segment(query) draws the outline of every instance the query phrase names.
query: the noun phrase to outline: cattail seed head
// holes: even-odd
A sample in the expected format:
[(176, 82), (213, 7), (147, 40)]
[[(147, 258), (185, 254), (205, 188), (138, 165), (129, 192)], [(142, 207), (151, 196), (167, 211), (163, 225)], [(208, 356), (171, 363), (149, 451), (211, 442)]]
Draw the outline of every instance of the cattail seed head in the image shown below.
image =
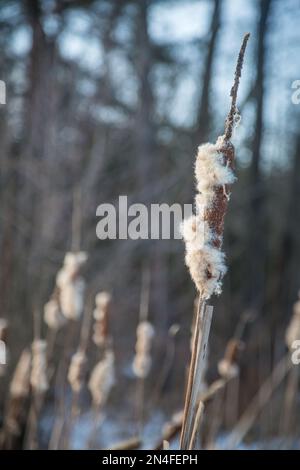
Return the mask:
[(147, 377), (150, 371), (152, 363), (151, 354), (150, 355), (152, 343), (155, 331), (151, 323), (147, 321), (143, 321), (138, 324), (137, 330), (137, 338), (135, 350), (136, 350), (136, 354), (133, 363), (133, 370), (136, 376), (140, 378), (144, 378)]
[(0, 318), (0, 340), (4, 342), (8, 341), (7, 340), (8, 326), (8, 321), (6, 319), (2, 318)]
[(299, 340), (300, 340), (300, 292), (299, 290), (298, 297), (299, 295), (299, 300), (294, 304), (293, 309), (293, 314), (289, 324), (286, 331), (285, 337), (286, 343), (289, 349), (292, 349), (294, 341)]
[(84, 303), (85, 282), (80, 275), (80, 270), (87, 260), (87, 254), (84, 252), (73, 253), (69, 252), (65, 256), (63, 268), (58, 273), (56, 281), (56, 284), (59, 290), (59, 301), (62, 314), (69, 320), (78, 320), (82, 314)]
[(195, 173), (198, 193), (195, 198), (196, 208), (196, 213), (182, 223), (182, 234), (185, 241), (186, 251), (185, 262), (202, 299), (208, 299), (213, 294), (221, 294), (222, 279), (226, 272), (225, 255), (221, 250), (224, 226), (224, 220), (230, 192), (230, 186), (235, 180), (233, 169), (234, 149), (231, 143), (225, 141), (223, 135), (217, 139), (217, 144), (205, 144), (199, 147), (195, 167)]
[(2, 318), (0, 318), (0, 346), (1, 360), (2, 358), (0, 365), (0, 377), (5, 375), (6, 371), (7, 361), (7, 355), (8, 357), (7, 351), (7, 347), (6, 343), (7, 341), (8, 323), (6, 319)]
[(47, 345), (46, 341), (42, 340), (34, 340), (32, 344), (32, 366), (30, 379), (30, 383), (33, 389), (37, 393), (43, 393), (47, 391), (49, 386), (48, 382), (47, 373), (47, 362), (46, 357)]
[(73, 392), (79, 392), (83, 386), (86, 369), (87, 359), (85, 352), (77, 351), (72, 357), (68, 373), (68, 380), (72, 388)]
[(13, 398), (24, 398), (29, 395), (30, 387), (30, 382), (31, 360), (31, 353), (28, 349), (24, 349), (20, 357), (13, 375), (10, 385), (10, 396)]
[(114, 354), (113, 349), (108, 349), (105, 354), (104, 358), (96, 364), (91, 374), (88, 386), (92, 396), (93, 404), (98, 407), (103, 407), (106, 403), (110, 392), (115, 382)]
[(93, 340), (95, 344), (99, 347), (104, 346), (107, 344), (109, 338), (108, 335), (108, 320), (109, 312), (111, 301), (111, 295), (107, 292), (101, 292), (97, 294), (95, 299), (96, 307), (93, 313), (94, 318), (95, 322), (93, 328)]
[(220, 376), (226, 379), (231, 379), (239, 375), (239, 367), (237, 363), (237, 359), (238, 353), (241, 349), (243, 345), (242, 341), (233, 338), (228, 341), (223, 359), (219, 361), (218, 365), (218, 369)]
[(63, 326), (65, 325), (66, 321), (66, 319), (61, 313), (58, 301), (54, 298), (53, 298), (46, 303), (44, 307), (44, 320), (47, 325), (50, 329), (57, 330), (58, 330)]

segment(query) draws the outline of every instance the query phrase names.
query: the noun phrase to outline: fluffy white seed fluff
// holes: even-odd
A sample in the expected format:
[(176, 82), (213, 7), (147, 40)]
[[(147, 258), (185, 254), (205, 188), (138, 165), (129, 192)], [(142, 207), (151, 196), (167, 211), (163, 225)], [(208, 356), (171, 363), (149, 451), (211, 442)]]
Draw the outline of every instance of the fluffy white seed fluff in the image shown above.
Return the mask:
[(107, 350), (104, 357), (94, 368), (91, 374), (89, 382), (88, 387), (91, 393), (94, 405), (98, 407), (103, 407), (106, 403), (110, 392), (115, 382), (114, 355), (113, 350)]
[(186, 250), (185, 262), (190, 272), (192, 278), (202, 298), (206, 299), (210, 298), (212, 294), (220, 294), (222, 286), (222, 278), (226, 272), (225, 255), (220, 249), (213, 246), (214, 234), (204, 219), (205, 211), (213, 206), (214, 202), (216, 188), (221, 186), (224, 188), (235, 181), (235, 177), (232, 170), (223, 164), (223, 156), (219, 151), (223, 144), (223, 137), (220, 137), (216, 144), (205, 144), (199, 147), (195, 167), (195, 173), (198, 193), (195, 198), (196, 214), (185, 220), (181, 227), (182, 234), (185, 242)]
[(99, 310), (103, 309), (102, 310), (107, 308), (111, 301), (111, 294), (108, 292), (105, 291), (98, 293), (95, 298), (95, 303)]
[(220, 138), (215, 145), (209, 143), (199, 146), (195, 167), (195, 173), (197, 184), (197, 188), (203, 199), (203, 203), (207, 206), (212, 206), (214, 195), (214, 188), (217, 186), (222, 186), (228, 184), (233, 184), (236, 179), (232, 170), (223, 163), (223, 156), (219, 151), (223, 142)]
[(32, 388), (38, 393), (43, 393), (47, 391), (49, 386), (48, 382), (47, 373), (47, 362), (46, 355), (47, 345), (46, 341), (42, 340), (35, 340), (32, 345), (32, 368), (31, 372), (30, 381)]
[(189, 249), (186, 253), (185, 260), (190, 272), (192, 278), (199, 291), (201, 298), (206, 299), (210, 298), (212, 294), (220, 294), (222, 289), (222, 279), (226, 272), (225, 255), (222, 251), (213, 247), (206, 243), (202, 248), (194, 247), (194, 249)]
[(25, 349), (22, 353), (19, 360), (14, 373), (12, 380), (10, 384), (10, 393), (11, 397), (16, 398), (24, 398), (29, 395), (30, 387), (30, 382), (31, 360), (31, 354), (29, 350)]
[(66, 254), (63, 267), (58, 273), (56, 281), (57, 286), (59, 289), (59, 301), (62, 314), (69, 320), (78, 320), (82, 314), (84, 303), (85, 282), (80, 275), (80, 270), (87, 260), (87, 256), (85, 252), (71, 253), (72, 252)]
[(68, 373), (68, 380), (72, 388), (73, 392), (78, 392), (81, 390), (83, 383), (86, 367), (87, 362), (87, 358), (84, 352), (78, 350), (72, 357)]
[(220, 376), (224, 378), (225, 379), (231, 379), (238, 376), (239, 372), (239, 367), (236, 363), (232, 362), (225, 358), (224, 358), (218, 362), (218, 369)]
[(154, 336), (155, 330), (151, 323), (147, 321), (143, 321), (138, 324), (137, 330), (137, 340), (135, 349), (136, 353), (133, 363), (133, 371), (136, 376), (140, 378), (145, 378), (149, 373), (152, 365), (151, 352), (152, 341)]
[(66, 319), (61, 313), (59, 305), (56, 299), (51, 299), (45, 304), (44, 309), (44, 320), (47, 325), (50, 329), (57, 330), (61, 328), (66, 323)]

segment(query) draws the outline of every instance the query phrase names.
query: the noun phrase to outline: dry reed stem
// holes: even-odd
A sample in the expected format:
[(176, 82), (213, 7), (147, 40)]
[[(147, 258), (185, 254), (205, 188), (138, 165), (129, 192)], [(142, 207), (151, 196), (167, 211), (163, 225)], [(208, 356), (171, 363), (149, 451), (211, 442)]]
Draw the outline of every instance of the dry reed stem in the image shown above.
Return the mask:
[(185, 450), (189, 448), (189, 443), (192, 433), (195, 414), (198, 406), (199, 398), (205, 365), (205, 359), (207, 351), (207, 345), (212, 318), (213, 308), (212, 306), (207, 306), (199, 300), (199, 304), (196, 322), (191, 362), (189, 374), (184, 414), (180, 448)]
[(200, 400), (198, 407), (196, 412), (195, 419), (191, 435), (189, 446), (189, 450), (193, 450), (195, 448), (196, 440), (196, 436), (198, 431), (199, 431), (201, 423), (203, 418), (204, 410), (204, 403)]
[(1, 431), (0, 444), (0, 448), (10, 450), (18, 447), (18, 442), (23, 431), (27, 416), (27, 407), (25, 406), (30, 394), (30, 380), (31, 358), (31, 352), (29, 349), (25, 349), (21, 354), (13, 374), (10, 384), (8, 397), (4, 412), (3, 427)]
[(76, 330), (77, 322), (74, 320), (69, 320), (66, 333), (63, 352), (62, 353), (62, 358), (58, 366), (55, 382), (55, 392), (54, 415), (54, 423), (51, 434), (48, 447), (49, 450), (54, 450), (58, 449), (64, 425), (65, 403), (65, 397), (67, 385), (66, 379), (69, 359), (72, 349), (73, 340)]
[(299, 377), (299, 367), (294, 367), (288, 372), (287, 383), (284, 397), (284, 401), (280, 423), (280, 429), (282, 434), (287, 436), (291, 433), (292, 434), (295, 430), (294, 428), (297, 417), (296, 413), (298, 389)]
[(133, 450), (137, 449), (141, 446), (142, 442), (139, 436), (134, 436), (134, 437), (127, 439), (118, 443), (117, 443), (106, 450), (114, 451), (117, 450)]
[[(77, 349), (77, 353), (81, 353), (86, 356), (89, 344), (91, 327), (92, 326), (93, 314), (92, 315), (93, 310), (94, 296), (91, 295), (86, 302), (86, 308), (85, 306), (82, 322), (80, 333), (79, 344)], [(71, 406), (71, 414), (70, 418), (66, 424), (63, 439), (63, 448), (68, 450), (69, 446), (70, 434), (73, 426), (74, 426), (76, 419), (80, 414), (81, 411), (80, 406), (80, 397), (84, 382), (84, 377), (83, 375), (80, 389), (76, 391), (72, 389)]]
[(30, 380), (32, 395), (26, 426), (24, 442), (24, 447), (27, 449), (37, 449), (39, 444), (38, 439), (38, 432), (39, 416), (43, 405), (45, 394), (48, 389), (48, 382), (46, 373), (47, 371), (47, 346), (46, 341), (41, 340), (42, 319), (39, 310), (36, 306), (33, 311), (33, 330), (32, 355)]
[(163, 450), (168, 450), (170, 449), (170, 445), (169, 441), (165, 440), (163, 442)]
[[(142, 273), (142, 280), (139, 313), (139, 324), (137, 328), (137, 335), (136, 352), (133, 364), (133, 370), (136, 375), (135, 409), (137, 428), (137, 433), (141, 434), (143, 429), (144, 421), (144, 410), (145, 388), (145, 381), (146, 377), (150, 371), (151, 365), (151, 353), (150, 351), (152, 343), (152, 338), (146, 336), (138, 329), (141, 324), (148, 325), (148, 331), (152, 325), (148, 322), (151, 285), (151, 272), (149, 266), (144, 266)], [(143, 371), (144, 365), (150, 369), (148, 370)], [(141, 372), (139, 375), (135, 372)]]
[(190, 404), (191, 394), (192, 388), (195, 369), (196, 358), (198, 338), (199, 334), (199, 323), (201, 315), (201, 311), (204, 306), (199, 297), (198, 302), (198, 306), (195, 312), (195, 317), (193, 333), (192, 339), (191, 358), (187, 383), (185, 398), (185, 403), (184, 408), (182, 429), (181, 434), (180, 445), (182, 445), (183, 437), (185, 433), (187, 415)]
[(237, 448), (251, 428), (261, 411), (271, 398), (274, 392), (284, 379), (293, 365), (289, 354), (286, 354), (276, 365), (271, 374), (262, 385), (246, 410), (241, 417), (239, 421), (230, 434), (227, 444), (228, 448), (231, 449)]
[(71, 236), (71, 249), (75, 252), (80, 251), (81, 242), (82, 222), (82, 193), (81, 186), (79, 185), (74, 189), (73, 193), (72, 222), (71, 220), (72, 225)]
[(178, 333), (180, 329), (179, 325), (173, 324), (169, 329), (165, 355), (162, 366), (161, 365), (161, 370), (157, 378), (156, 385), (152, 395), (153, 397), (152, 404), (153, 409), (157, 404), (162, 393), (163, 388), (166, 382), (170, 372), (174, 364), (176, 348), (176, 338)]
[[(215, 381), (211, 384), (209, 386), (207, 390), (201, 393), (199, 400), (197, 404), (198, 409), (201, 402), (205, 407), (211, 400), (213, 400), (219, 391), (223, 390), (226, 386), (231, 380), (231, 378), (227, 379), (221, 378)], [(182, 429), (183, 421), (183, 412), (182, 416), (174, 422), (167, 423), (167, 429), (163, 433), (162, 439), (157, 443), (154, 450), (158, 450), (162, 449), (163, 444), (163, 440), (171, 441)]]
[(164, 440), (171, 441), (175, 438), (177, 434), (181, 431), (183, 422), (183, 410), (182, 412), (176, 413), (169, 422), (166, 423), (163, 428), (162, 437), (156, 445), (154, 449), (155, 450), (162, 450), (163, 448), (163, 444)]

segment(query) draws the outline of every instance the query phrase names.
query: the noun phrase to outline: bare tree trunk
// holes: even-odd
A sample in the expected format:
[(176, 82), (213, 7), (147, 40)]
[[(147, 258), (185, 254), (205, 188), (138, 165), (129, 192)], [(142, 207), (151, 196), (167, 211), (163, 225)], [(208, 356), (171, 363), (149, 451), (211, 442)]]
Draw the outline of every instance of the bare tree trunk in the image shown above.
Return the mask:
[(274, 322), (277, 322), (283, 312), (291, 311), (292, 305), (295, 299), (300, 286), (298, 259), (297, 253), (299, 253), (299, 230), (297, 225), (300, 217), (300, 133), (296, 138), (296, 143), (295, 147), (293, 163), (291, 167), (291, 175), (287, 190), (289, 190), (288, 205), (286, 215), (283, 226), (283, 231), (277, 257), (277, 263), (274, 269), (274, 273), (275, 279), (270, 294), (272, 305), (272, 317)]
[[(159, 174), (158, 155), (158, 149), (155, 143), (154, 106), (154, 100), (151, 82), (151, 74), (154, 61), (151, 41), (148, 29), (149, 0), (138, 2), (139, 8), (139, 12), (137, 28), (137, 40), (139, 52), (137, 67), (140, 86), (139, 93), (139, 102), (136, 117), (136, 148), (138, 163), (138, 174), (139, 202), (143, 202), (148, 205), (155, 202), (150, 194), (151, 188), (160, 176)], [(153, 274), (152, 278), (153, 282), (151, 288), (153, 309), (156, 315), (156, 319), (164, 330), (167, 323), (167, 266), (166, 259), (162, 250), (162, 242), (158, 241), (151, 244), (148, 254), (146, 264), (148, 264)], [(164, 310), (164, 316), (158, 313)]]
[(265, 223), (264, 202), (265, 204), (265, 191), (260, 166), (263, 138), (264, 94), (265, 65), (266, 59), (266, 50), (267, 46), (266, 42), (268, 30), (268, 21), (272, 0), (264, 0), (259, 3), (260, 7), (260, 17), (258, 26), (257, 61), (256, 67), (257, 71), (255, 85), (256, 117), (252, 147), (252, 162), (250, 174), (250, 184), (251, 204), (248, 222), (248, 244), (249, 248), (248, 251), (249, 257), (247, 267), (249, 271), (248, 276), (246, 300), (249, 306), (257, 311), (261, 310), (264, 300), (264, 281), (266, 258), (266, 239), (264, 227)]
[(222, 0), (214, 0), (213, 11), (209, 30), (211, 33), (210, 39), (207, 48), (207, 55), (204, 64), (204, 71), (202, 79), (202, 88), (197, 116), (197, 121), (194, 138), (195, 142), (195, 146), (197, 146), (202, 142), (206, 142), (209, 138), (211, 119), (211, 115), (210, 92), (214, 58), (216, 53), (217, 45), (217, 40), (220, 27)]
[[(41, 281), (42, 260), (46, 251), (44, 243), (47, 236), (47, 223), (51, 213), (48, 206), (51, 186), (47, 173), (48, 167), (46, 163), (52, 155), (54, 140), (53, 136), (54, 108), (55, 101), (54, 97), (53, 76), (55, 52), (56, 47), (55, 40), (47, 38), (42, 25), (42, 12), (40, 0), (26, 0), (25, 11), (32, 34), (32, 42), (27, 71), (29, 86), (28, 99), (24, 109), (28, 117), (24, 130), (25, 136), (25, 149), (21, 168), (23, 183), (22, 191), (19, 200), (19, 210), (22, 218), (26, 218), (27, 224), (21, 237), (19, 249), (24, 250), (26, 271), (20, 274), (23, 278), (23, 285), (26, 285), (26, 276), (29, 283), (28, 289), (32, 289), (31, 283), (37, 280)], [(39, 289), (37, 289), (35, 302), (39, 302)]]

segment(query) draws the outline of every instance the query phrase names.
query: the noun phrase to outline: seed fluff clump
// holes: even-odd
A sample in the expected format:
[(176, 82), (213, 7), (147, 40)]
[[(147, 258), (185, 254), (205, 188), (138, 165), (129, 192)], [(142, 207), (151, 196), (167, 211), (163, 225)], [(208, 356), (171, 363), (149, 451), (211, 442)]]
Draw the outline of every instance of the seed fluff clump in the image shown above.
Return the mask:
[(222, 279), (226, 272), (225, 255), (221, 249), (224, 229), (224, 218), (230, 194), (230, 187), (236, 179), (233, 170), (234, 148), (230, 141), (221, 136), (214, 145), (209, 143), (199, 146), (195, 167), (195, 172), (197, 192), (195, 199), (196, 214), (185, 220), (182, 225), (182, 234), (185, 242), (186, 250), (185, 260), (191, 276), (202, 299), (209, 299), (212, 294), (221, 294)]

